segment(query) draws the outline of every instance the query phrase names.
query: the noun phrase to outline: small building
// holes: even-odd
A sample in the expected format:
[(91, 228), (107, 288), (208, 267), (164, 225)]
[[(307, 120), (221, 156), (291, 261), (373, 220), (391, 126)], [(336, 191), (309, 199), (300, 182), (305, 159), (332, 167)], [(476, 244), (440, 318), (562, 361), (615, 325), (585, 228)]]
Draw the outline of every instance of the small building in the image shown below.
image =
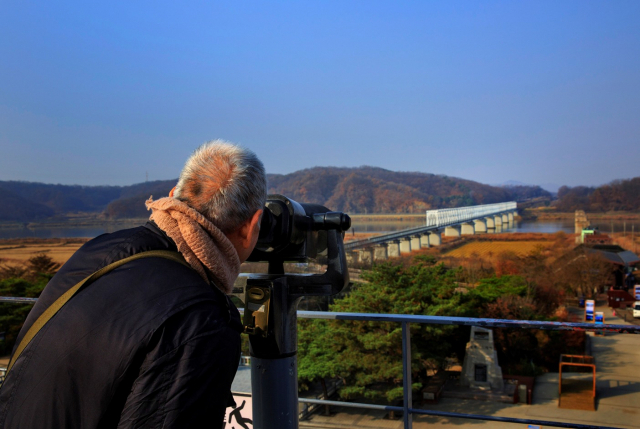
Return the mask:
[(640, 259), (636, 254), (617, 245), (611, 244), (581, 244), (574, 249), (577, 251), (583, 250), (585, 254), (593, 254), (602, 256), (605, 260), (614, 265), (613, 277), (611, 284), (615, 289), (622, 289), (626, 288), (625, 281), (625, 275), (640, 263)]
[(613, 243), (610, 236), (606, 234), (599, 233), (599, 230), (595, 229), (589, 227), (582, 230), (581, 239), (581, 243), (588, 245), (608, 245)]

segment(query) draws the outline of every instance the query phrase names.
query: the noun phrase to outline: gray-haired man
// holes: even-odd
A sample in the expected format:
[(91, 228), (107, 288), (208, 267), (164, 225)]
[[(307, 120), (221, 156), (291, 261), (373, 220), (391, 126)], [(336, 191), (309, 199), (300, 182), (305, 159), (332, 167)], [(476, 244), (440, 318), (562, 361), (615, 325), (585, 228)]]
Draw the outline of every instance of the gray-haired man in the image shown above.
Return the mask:
[(147, 201), (147, 207), (152, 210), (151, 221), (143, 226), (100, 236), (88, 242), (63, 266), (46, 287), (27, 319), (18, 339), (17, 344), (52, 303), (84, 278), (118, 260), (151, 251), (177, 251), (185, 260), (177, 262), (160, 257), (148, 257), (127, 262), (77, 292), (37, 333), (20, 354), (12, 360), (12, 366), (0, 391), (0, 427), (46, 428), (221, 427), (239, 359), (241, 326), (238, 311), (228, 298), (241, 263), (249, 256), (257, 241), (262, 210), (266, 197), (266, 180), (263, 165), (252, 152), (222, 141), (203, 144), (188, 160), (170, 197)]

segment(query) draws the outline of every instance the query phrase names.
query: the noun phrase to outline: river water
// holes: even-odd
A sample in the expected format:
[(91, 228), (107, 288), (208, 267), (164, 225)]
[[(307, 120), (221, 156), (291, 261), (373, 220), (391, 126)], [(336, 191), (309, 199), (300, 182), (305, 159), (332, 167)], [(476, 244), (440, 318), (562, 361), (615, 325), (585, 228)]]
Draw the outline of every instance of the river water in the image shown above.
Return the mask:
[[(0, 229), (0, 239), (15, 238), (72, 238), (85, 237), (92, 238), (104, 233), (112, 232), (121, 229), (139, 226), (141, 223), (95, 226), (44, 227), (5, 229)], [(540, 221), (526, 221), (514, 222), (511, 228), (503, 227), (502, 232), (539, 233), (553, 233), (559, 231), (574, 233), (574, 220), (566, 220)], [(352, 230), (356, 232), (387, 233), (424, 225), (421, 221), (396, 221), (394, 222), (354, 222)], [(601, 221), (592, 225), (598, 227), (601, 232), (608, 233), (612, 231), (621, 232), (626, 229), (626, 233), (631, 233), (632, 228), (636, 233), (640, 233), (640, 222), (627, 221), (626, 223), (618, 221), (612, 223), (607, 221)]]
[(139, 222), (137, 223), (112, 225), (106, 224), (103, 226), (98, 225), (90, 226), (49, 227), (35, 227), (29, 228), (25, 227), (21, 228), (0, 229), (0, 239), (19, 238), (77, 238), (82, 237), (93, 238), (102, 234), (116, 231), (121, 229), (130, 228), (144, 224)]

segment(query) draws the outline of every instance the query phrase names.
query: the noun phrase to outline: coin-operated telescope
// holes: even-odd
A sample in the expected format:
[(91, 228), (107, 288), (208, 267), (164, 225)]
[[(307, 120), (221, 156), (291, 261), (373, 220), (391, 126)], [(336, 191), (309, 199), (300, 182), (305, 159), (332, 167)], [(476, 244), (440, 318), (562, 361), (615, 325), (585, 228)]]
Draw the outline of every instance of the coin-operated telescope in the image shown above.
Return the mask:
[[(297, 306), (303, 296), (329, 296), (340, 292), (349, 282), (343, 239), (343, 233), (350, 228), (351, 221), (348, 215), (340, 212), (332, 212), (320, 205), (300, 203), (281, 195), (269, 195), (265, 205), (258, 242), (248, 261), (259, 262), (268, 262), (268, 274), (255, 274), (239, 277), (234, 289), (234, 294), (243, 300), (245, 305), (244, 321), (245, 332), (249, 334), (251, 354), (251, 373), (254, 427), (266, 429), (281, 429), (298, 428), (297, 341)], [(311, 258), (326, 263), (326, 272), (319, 274), (301, 274), (285, 273), (284, 262), (308, 262)]]

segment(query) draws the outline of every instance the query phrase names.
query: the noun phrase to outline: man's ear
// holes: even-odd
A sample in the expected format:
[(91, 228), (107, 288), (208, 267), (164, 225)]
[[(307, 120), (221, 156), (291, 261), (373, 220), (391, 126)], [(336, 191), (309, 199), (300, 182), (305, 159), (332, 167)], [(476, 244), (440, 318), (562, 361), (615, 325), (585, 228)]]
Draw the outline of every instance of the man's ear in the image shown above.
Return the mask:
[(252, 217), (243, 224), (240, 229), (240, 233), (241, 243), (244, 248), (253, 250), (253, 246), (254, 247), (260, 232), (260, 228), (261, 218), (263, 210), (257, 210)]
[(252, 217), (243, 222), (238, 228), (230, 233), (225, 234), (235, 248), (241, 263), (247, 260), (256, 245), (260, 231), (260, 227), (262, 210), (257, 210)]
[(169, 193), (169, 197), (173, 197), (176, 187), (174, 186)]

